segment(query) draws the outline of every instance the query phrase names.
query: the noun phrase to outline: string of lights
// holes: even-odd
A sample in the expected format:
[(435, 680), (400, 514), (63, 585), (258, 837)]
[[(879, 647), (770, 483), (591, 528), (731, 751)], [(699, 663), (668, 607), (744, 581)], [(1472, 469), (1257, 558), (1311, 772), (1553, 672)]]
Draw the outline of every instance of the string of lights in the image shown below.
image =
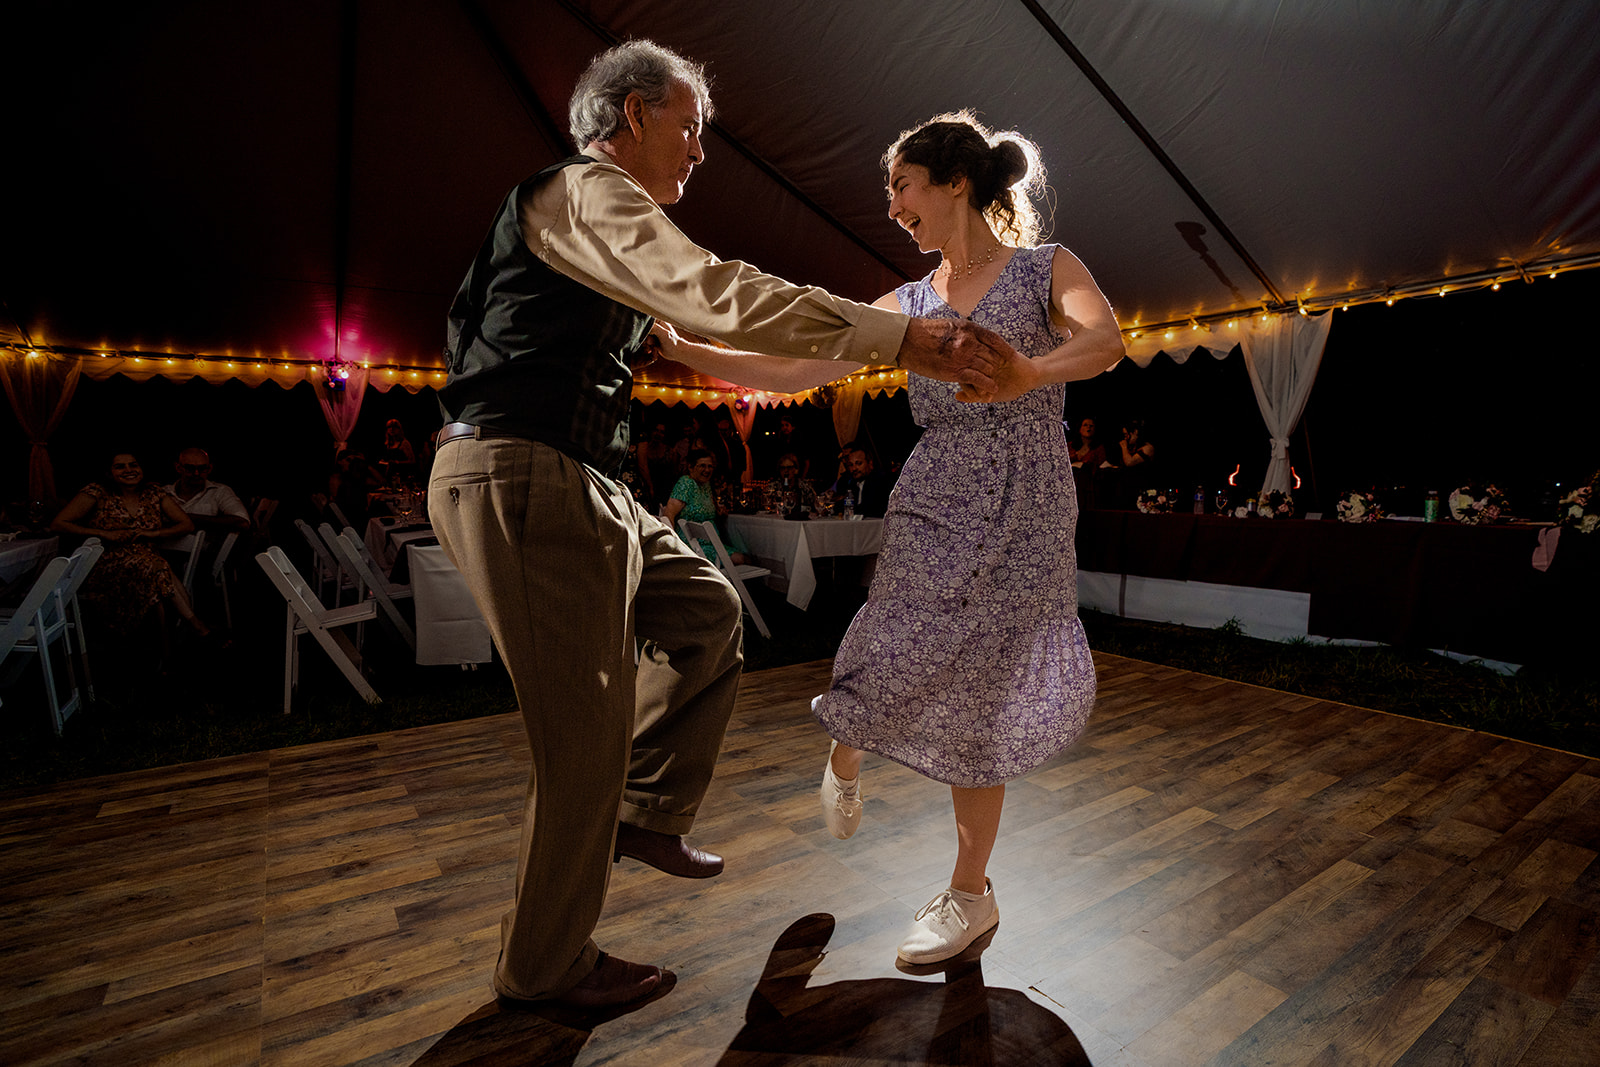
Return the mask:
[[(391, 361), (302, 359), (283, 352), (275, 356), (159, 351), (118, 348), (90, 348), (0, 340), (0, 358), (80, 358), (91, 377), (108, 377), (120, 373), (135, 376), (199, 376), (211, 380), (237, 378), (255, 384), (272, 380), (288, 386), (300, 380), (319, 381), (333, 389), (341, 388), (355, 367), (368, 371), (368, 384), (383, 389), (395, 384), (411, 389), (442, 386), (446, 377), (443, 367)], [(1163, 340), (1178, 340), (1184, 330), (1206, 333), (1219, 326), (1231, 328), (1247, 317), (1296, 313), (1307, 315), (1381, 302), (1391, 306), (1401, 300), (1444, 296), (1474, 290), (1499, 290), (1511, 280), (1531, 284), (1572, 271), (1600, 267), (1600, 253), (1562, 258), (1550, 258), (1403, 285), (1369, 287), (1334, 295), (1303, 295), (1291, 303), (1259, 305), (1216, 312), (1199, 312), (1184, 318), (1149, 323), (1133, 322), (1122, 329), (1129, 341), (1159, 333)], [(793, 395), (732, 387), (696, 386), (637, 379), (633, 394), (641, 400), (740, 406), (796, 404), (819, 394), (818, 388)], [(907, 384), (904, 370), (866, 368), (833, 384), (859, 384), (870, 392), (893, 393)]]
[(1158, 332), (1172, 340), (1184, 329), (1204, 332), (1220, 324), (1231, 327), (1240, 320), (1257, 315), (1296, 313), (1307, 316), (1337, 309), (1346, 310), (1354, 306), (1381, 302), (1392, 307), (1399, 300), (1427, 297), (1442, 297), (1454, 293), (1485, 289), (1499, 291), (1505, 283), (1518, 280), (1531, 284), (1542, 278), (1554, 278), (1563, 273), (1600, 266), (1600, 253), (1562, 258), (1550, 258), (1453, 276), (1391, 286), (1373, 286), (1338, 294), (1316, 295), (1308, 294), (1281, 304), (1266, 303), (1223, 311), (1198, 313), (1184, 318), (1147, 323), (1135, 322), (1124, 327), (1122, 331), (1130, 340)]

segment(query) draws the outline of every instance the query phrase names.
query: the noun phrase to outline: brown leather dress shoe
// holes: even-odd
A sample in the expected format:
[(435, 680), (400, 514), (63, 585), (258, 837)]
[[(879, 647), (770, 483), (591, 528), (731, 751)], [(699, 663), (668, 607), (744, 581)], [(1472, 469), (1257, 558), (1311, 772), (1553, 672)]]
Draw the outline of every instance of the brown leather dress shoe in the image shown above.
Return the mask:
[(671, 875), (688, 878), (705, 878), (720, 874), (725, 866), (722, 857), (688, 845), (681, 836), (647, 830), (625, 823), (618, 823), (614, 861), (619, 861), (624, 856), (630, 857)]
[(583, 1010), (610, 1008), (630, 1003), (650, 996), (662, 983), (666, 974), (660, 966), (636, 964), (601, 952), (593, 970), (574, 987), (558, 997), (536, 1000), (528, 1000), (501, 993), (495, 995), (500, 1009), (516, 1011), (543, 1011), (554, 1005)]

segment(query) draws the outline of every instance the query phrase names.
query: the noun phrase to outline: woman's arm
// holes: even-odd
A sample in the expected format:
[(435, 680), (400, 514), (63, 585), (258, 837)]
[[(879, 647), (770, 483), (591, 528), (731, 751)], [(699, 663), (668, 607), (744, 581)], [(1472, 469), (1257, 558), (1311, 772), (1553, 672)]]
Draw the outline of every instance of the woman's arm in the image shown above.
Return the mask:
[(677, 521), (685, 506), (685, 502), (681, 499), (673, 497), (664, 504), (665, 518), (667, 523), (675, 529)]
[(128, 540), (129, 536), (112, 536), (117, 533), (131, 535), (132, 531), (105, 531), (88, 524), (89, 517), (97, 508), (97, 501), (87, 493), (79, 491), (62, 509), (52, 521), (49, 528), (52, 532), (72, 534), (85, 537), (96, 536), (108, 541), (117, 542)]
[(1053, 258), (1050, 317), (1055, 326), (1071, 335), (1063, 345), (1030, 362), (1040, 375), (1039, 384), (1085, 380), (1108, 370), (1125, 355), (1125, 346), (1114, 312), (1083, 264), (1066, 248), (1058, 248)]
[(141, 530), (138, 534), (139, 538), (154, 541), (164, 540), (192, 533), (195, 529), (195, 524), (174, 497), (164, 492), (160, 500), (160, 508), (163, 516), (167, 521), (168, 525), (152, 530)]

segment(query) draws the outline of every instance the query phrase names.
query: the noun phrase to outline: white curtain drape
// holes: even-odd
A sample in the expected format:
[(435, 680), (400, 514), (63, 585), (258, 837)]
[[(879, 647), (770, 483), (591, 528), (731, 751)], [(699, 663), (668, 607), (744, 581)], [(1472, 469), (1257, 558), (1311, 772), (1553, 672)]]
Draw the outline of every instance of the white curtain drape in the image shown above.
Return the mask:
[(834, 383), (834, 402), (832, 408), (832, 420), (840, 447), (855, 440), (859, 431), (862, 408), (868, 385), (864, 379), (853, 378)]
[(1267, 319), (1253, 318), (1244, 324), (1240, 342), (1250, 379), (1270, 437), (1271, 457), (1261, 491), (1265, 493), (1276, 491), (1288, 493), (1292, 485), (1288, 440), (1306, 405), (1325, 349), (1332, 319), (1331, 312), (1317, 316), (1281, 315)]
[(357, 423), (369, 377), (369, 370), (358, 366), (349, 365), (349, 376), (342, 391), (336, 391), (320, 386), (317, 391), (318, 400), (326, 422), (335, 442), (334, 449), (336, 455), (347, 447), (347, 442)]
[(752, 401), (741, 405), (734, 403), (724, 403), (724, 407), (728, 414), (743, 446), (745, 459), (742, 480), (747, 483), (752, 479), (753, 457), (749, 447), (749, 438), (752, 432), (757, 405)]
[(1244, 317), (1229, 324), (1209, 329), (1183, 329), (1131, 338), (1126, 345), (1128, 357), (1143, 368), (1162, 351), (1180, 365), (1200, 350), (1216, 359), (1224, 359), (1236, 344), (1241, 348), (1257, 401), (1269, 432), (1271, 457), (1261, 492), (1290, 491), (1289, 437), (1305, 408), (1325, 350), (1333, 314), (1314, 316), (1291, 314)]
[(76, 357), (63, 357), (48, 352), (35, 355), (14, 354), (0, 360), (0, 381), (12, 409), (29, 442), (28, 475), (29, 500), (54, 503), (56, 491), (53, 468), (48, 451), (49, 439), (59, 424), (75, 391), (81, 372), (82, 360)]

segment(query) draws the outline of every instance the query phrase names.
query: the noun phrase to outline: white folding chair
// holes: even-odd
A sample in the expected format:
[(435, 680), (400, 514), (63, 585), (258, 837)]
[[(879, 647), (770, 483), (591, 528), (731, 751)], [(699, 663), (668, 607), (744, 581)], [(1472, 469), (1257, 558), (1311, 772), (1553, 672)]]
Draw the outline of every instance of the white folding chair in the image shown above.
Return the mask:
[(328, 509), (338, 523), (341, 528), (350, 527), (352, 524), (335, 501), (329, 498), (328, 505)]
[(95, 698), (88, 656), (86, 637), (78, 594), (84, 580), (105, 550), (99, 538), (91, 537), (69, 557), (69, 566), (63, 591), (64, 611), (67, 622), (67, 649), (76, 659), (82, 673), (83, 689), (89, 703), (93, 703)]
[[(62, 701), (58, 690), (55, 665), (51, 656), (51, 646), (59, 639), (67, 649), (67, 613), (65, 605), (65, 593), (72, 564), (67, 558), (58, 557), (51, 560), (41, 572), (17, 609), (0, 627), (0, 665), (16, 653), (38, 655), (53, 728), (59, 737), (66, 720), (79, 706), (80, 698), (69, 652), (62, 662), (65, 669), (68, 697)], [(25, 663), (20, 659), (6, 671), (6, 681), (14, 681)]]
[(286, 601), (284, 698), (284, 714), (290, 714), (299, 672), (299, 635), (310, 633), (362, 698), (371, 705), (382, 700), (361, 673), (361, 652), (339, 628), (376, 618), (375, 601), (363, 601), (343, 607), (325, 608), (280, 548), (273, 545), (255, 559)]
[(394, 602), (396, 597), (404, 598), (412, 595), (409, 587), (390, 582), (378, 571), (369, 567), (363, 556), (353, 545), (365, 545), (352, 528), (347, 528), (344, 534), (336, 534), (330, 524), (324, 523), (317, 529), (323, 539), (340, 560), (342, 566), (356, 578), (357, 603), (363, 601), (370, 594), (389, 621), (414, 654), (416, 650), (416, 634)]
[(744, 605), (762, 636), (770, 639), (771, 634), (745, 584), (746, 581), (767, 576), (771, 573), (770, 569), (748, 564), (733, 564), (713, 522), (696, 522), (680, 518), (679, 527), (692, 547), (699, 551), (698, 541), (705, 540), (712, 544), (716, 556), (715, 563), (737, 591)]
[(212, 563), (210, 570), (211, 582), (220, 595), (226, 625), (231, 630), (232, 626), (230, 588), (231, 581), (227, 568), (233, 550), (238, 542), (240, 535), (238, 531), (232, 531), (225, 536)]
[(325, 601), (324, 589), (330, 583), (333, 587), (332, 605), (337, 606), (342, 602), (344, 590), (356, 590), (355, 576), (347, 571), (329, 547), (304, 519), (295, 518), (295, 525), (313, 552), (313, 566), (318, 601)]

